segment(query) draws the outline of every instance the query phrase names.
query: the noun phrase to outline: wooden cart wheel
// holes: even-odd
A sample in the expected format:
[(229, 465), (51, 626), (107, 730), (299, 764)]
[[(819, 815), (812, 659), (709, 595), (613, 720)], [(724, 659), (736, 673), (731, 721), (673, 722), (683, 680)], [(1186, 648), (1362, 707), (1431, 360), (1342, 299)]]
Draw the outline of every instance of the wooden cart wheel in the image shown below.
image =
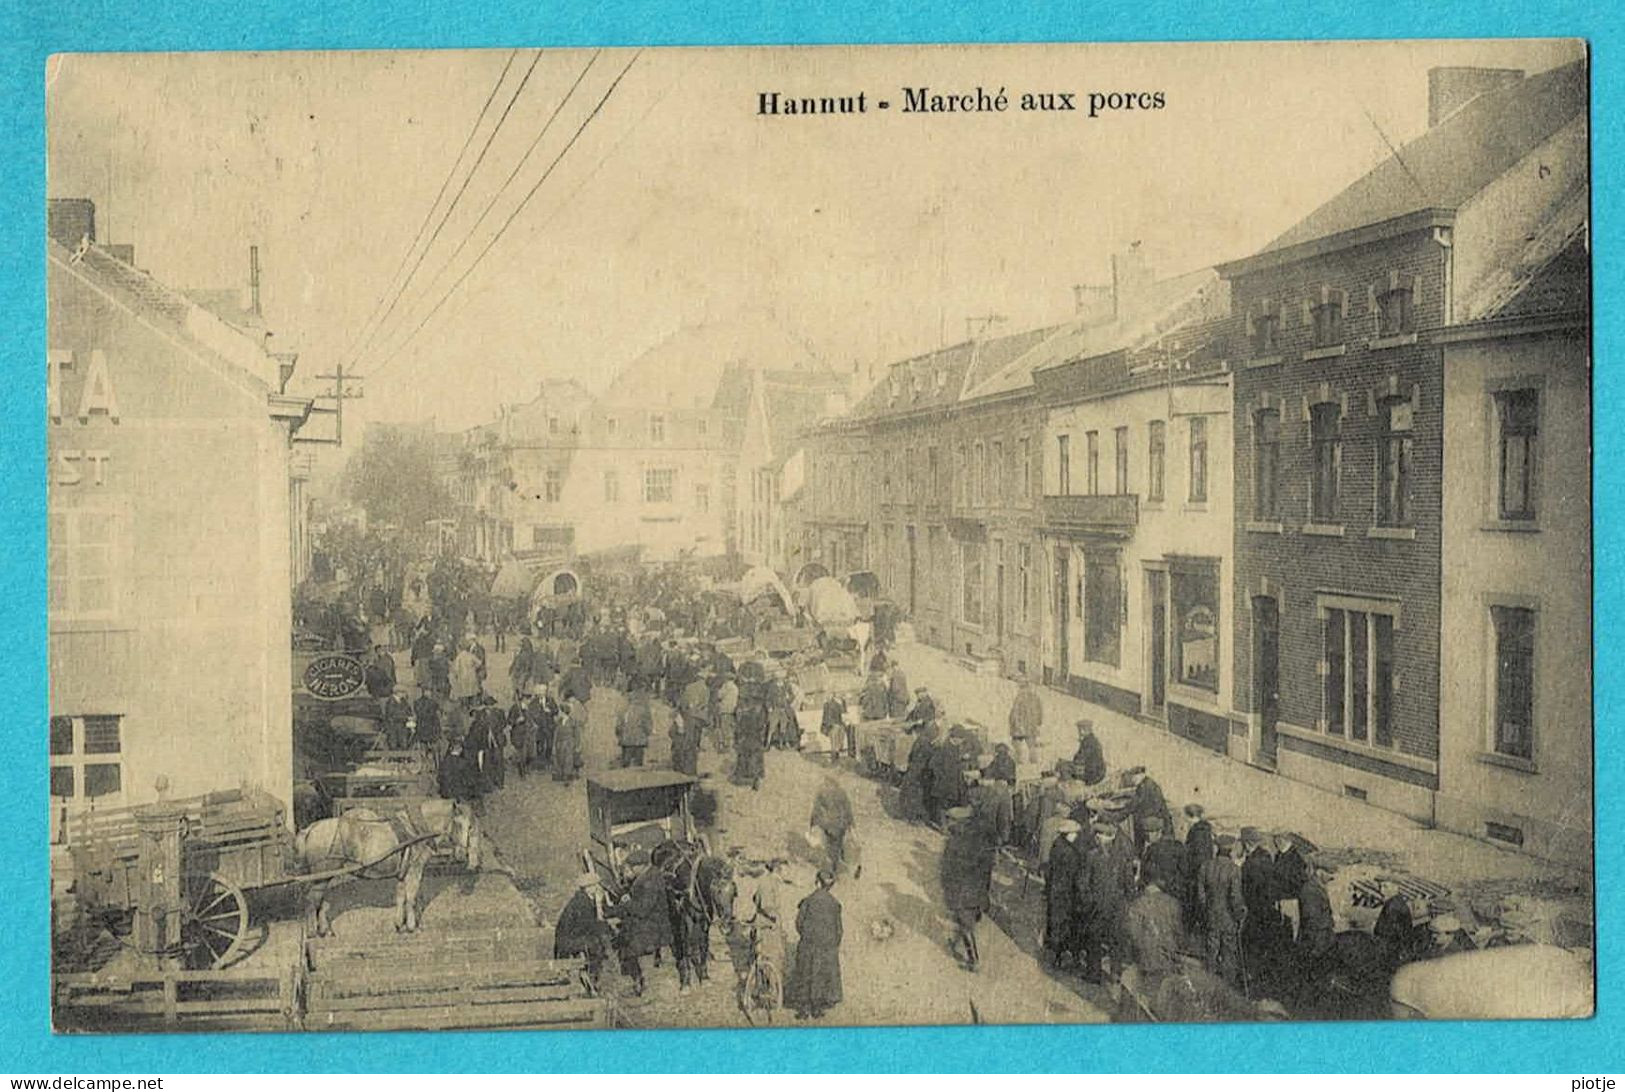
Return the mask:
[(189, 964), (198, 969), (215, 969), (225, 966), (239, 955), (248, 935), (248, 905), (246, 896), (238, 886), (216, 873), (190, 875), (187, 879), (186, 903), (181, 926), (182, 944), (186, 950)]

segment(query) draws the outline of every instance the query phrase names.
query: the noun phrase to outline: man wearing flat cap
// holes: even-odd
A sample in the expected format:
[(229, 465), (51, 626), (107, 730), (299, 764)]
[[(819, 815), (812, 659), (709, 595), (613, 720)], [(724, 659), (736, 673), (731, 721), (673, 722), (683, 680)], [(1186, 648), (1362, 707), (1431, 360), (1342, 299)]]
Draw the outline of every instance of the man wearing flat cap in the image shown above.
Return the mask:
[(951, 951), (968, 971), (979, 970), (979, 951), (976, 933), (977, 923), (990, 907), (990, 887), (994, 850), (969, 806), (949, 808), (944, 814), (948, 835), (941, 859), (940, 874), (945, 903), (955, 922), (955, 935), (950, 945)]
[(562, 911), (555, 932), (554, 959), (585, 958), (589, 986), (594, 995), (599, 991), (602, 968), (607, 960), (613, 931), (604, 915), (604, 892), (598, 876), (589, 870), (578, 877), (576, 890)]
[(1106, 778), (1106, 766), (1100, 742), (1094, 733), (1092, 719), (1079, 719), (1076, 723), (1078, 742), (1072, 761), (1075, 770), (1082, 781), (1087, 785), (1097, 785)]
[(1246, 910), (1242, 936), (1243, 958), (1251, 976), (1253, 989), (1269, 993), (1277, 987), (1283, 957), (1291, 940), (1290, 925), (1277, 906), (1279, 886), (1276, 878), (1275, 863), (1263, 833), (1256, 827), (1249, 826), (1242, 829), (1240, 838), (1244, 856), (1241, 872), (1242, 887)]
[(1147, 884), (1155, 879), (1163, 891), (1171, 897), (1185, 888), (1186, 848), (1172, 838), (1161, 817), (1153, 816), (1145, 820), (1146, 844), (1141, 856), (1141, 874)]
[(910, 731), (917, 731), (925, 724), (934, 722), (938, 712), (936, 703), (924, 685), (915, 689), (915, 702), (905, 715)]
[(1172, 824), (1171, 814), (1160, 784), (1148, 775), (1142, 765), (1124, 772), (1125, 783), (1132, 784), (1134, 791), (1128, 807), (1132, 820), (1135, 850), (1142, 854), (1147, 843), (1148, 823), (1153, 819), (1159, 820), (1163, 831), (1171, 830)]
[(1116, 844), (1119, 840), (1118, 829), (1114, 823), (1096, 820), (1092, 828), (1096, 845), (1085, 853), (1085, 865), (1080, 882), (1083, 951), (1082, 976), (1088, 982), (1102, 982), (1105, 976), (1104, 963), (1110, 959), (1115, 973), (1119, 969), (1124, 952), (1123, 939), (1123, 917), (1131, 876), (1125, 876), (1123, 858)]
[(1198, 877), (1202, 868), (1214, 855), (1214, 832), (1211, 822), (1206, 819), (1203, 804), (1187, 803), (1183, 810), (1189, 822), (1185, 840), (1185, 889), (1178, 893), (1185, 910), (1185, 926), (1188, 935), (1199, 936), (1203, 929), (1201, 904), (1196, 891)]
[(1047, 863), (1045, 867), (1045, 904), (1046, 914), (1044, 944), (1046, 957), (1053, 965), (1063, 968), (1075, 963), (1081, 951), (1080, 913), (1081, 909), (1079, 883), (1084, 867), (1084, 848), (1079, 839), (1082, 824), (1070, 819), (1059, 819), (1053, 826), (1054, 836), (1047, 850)]
[(1215, 835), (1215, 856), (1203, 863), (1197, 878), (1197, 888), (1205, 930), (1207, 968), (1238, 990), (1242, 985), (1240, 934), (1246, 910), (1240, 870), (1236, 863), (1237, 841), (1234, 835), (1222, 833)]

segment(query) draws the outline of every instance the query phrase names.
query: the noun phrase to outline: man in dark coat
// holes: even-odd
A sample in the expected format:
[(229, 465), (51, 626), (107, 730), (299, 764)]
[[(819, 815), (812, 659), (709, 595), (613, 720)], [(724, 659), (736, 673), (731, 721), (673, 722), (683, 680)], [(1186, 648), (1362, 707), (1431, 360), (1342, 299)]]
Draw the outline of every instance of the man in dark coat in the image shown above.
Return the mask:
[(408, 701), (398, 686), (392, 686), (390, 693), (380, 704), (381, 724), (388, 749), (396, 751), (408, 750), (412, 741), (412, 730), (410, 726), (413, 711), (412, 703)]
[(1160, 785), (1146, 773), (1143, 766), (1125, 771), (1124, 777), (1133, 784), (1134, 792), (1129, 804), (1136, 852), (1144, 852), (1150, 820), (1154, 818), (1160, 821), (1162, 830), (1166, 831), (1172, 828), (1171, 813)]
[(1012, 794), (1005, 782), (986, 779), (973, 768), (965, 771), (963, 775), (967, 785), (966, 796), (986, 837), (994, 847), (1008, 845), (1014, 826), (1014, 810)]
[(595, 996), (600, 990), (602, 969), (608, 958), (614, 932), (604, 915), (602, 886), (596, 874), (588, 871), (578, 878), (576, 891), (561, 912), (556, 928), (554, 959), (584, 958), (589, 988)]
[(413, 743), (418, 746), (434, 750), (442, 739), (442, 721), (439, 702), (425, 686), (413, 703), (412, 713), (415, 724)]
[(1320, 867), (1312, 867), (1298, 892), (1299, 931), (1295, 950), (1298, 987), (1307, 994), (1319, 994), (1332, 969), (1335, 959), (1335, 924), (1330, 900), (1325, 883), (1330, 874)]
[(895, 718), (904, 716), (909, 703), (909, 688), (907, 676), (901, 665), (892, 665), (887, 682), (887, 697), (888, 715)]
[[(709, 695), (702, 682), (697, 681), (688, 685), (698, 689), (699, 695), (696, 699), (686, 688), (680, 696), (680, 708), (671, 715), (668, 728), (668, 734), (670, 738), (672, 769), (693, 776), (698, 776), (698, 758), (704, 727), (704, 707)], [(699, 706), (698, 712), (689, 706), (692, 701), (697, 701)]]
[(977, 924), (990, 907), (990, 889), (994, 849), (969, 807), (955, 807), (946, 811), (947, 839), (941, 859), (940, 872), (945, 904), (955, 922), (955, 935), (949, 948), (966, 969), (973, 971), (979, 968), (979, 951), (976, 934)]
[(818, 874), (817, 889), (799, 903), (796, 922), (798, 938), (794, 968), (787, 984), (786, 1001), (800, 1019), (818, 1018), (843, 999), (840, 959), (840, 946), (843, 940), (842, 907), (831, 891), (834, 881), (834, 874), (825, 869)]
[(1156, 997), (1163, 980), (1178, 967), (1178, 957), (1184, 945), (1180, 906), (1177, 900), (1163, 888), (1160, 876), (1150, 876), (1147, 881), (1144, 891), (1127, 906), (1124, 917), (1124, 931), (1128, 949), (1128, 958), (1140, 971), (1139, 991), (1143, 1000), (1149, 1002)]
[(839, 875), (844, 864), (846, 839), (854, 823), (853, 811), (850, 799), (843, 787), (832, 776), (826, 776), (815, 796), (810, 819), (810, 826), (821, 831), (827, 852), (827, 869), (831, 874)]
[(427, 662), (428, 666), (427, 673), (429, 686), (434, 693), (443, 700), (449, 699), (451, 692), (451, 663), (443, 644), (435, 643)]
[(933, 723), (925, 727), (915, 738), (910, 747), (907, 762), (900, 789), (899, 809), (903, 818), (917, 822), (929, 819), (932, 796), (932, 761), (940, 729)]
[(649, 865), (648, 854), (640, 851), (633, 854), (627, 863), (641, 869), (633, 880), (625, 902), (616, 909), (622, 921), (618, 944), (623, 975), (633, 980), (636, 995), (641, 995), (646, 985), (641, 959), (645, 955), (654, 955), (658, 961), (662, 950), (672, 947), (673, 933), (668, 903), (665, 878), (660, 870)]
[(1076, 722), (1078, 734), (1078, 745), (1072, 760), (1073, 766), (1079, 778), (1086, 785), (1093, 786), (1103, 781), (1106, 775), (1106, 766), (1101, 745), (1094, 733), (1092, 720), (1081, 719)]
[(859, 702), (862, 718), (866, 720), (880, 720), (889, 716), (889, 698), (884, 674), (876, 672), (870, 674), (860, 694)]
[(927, 803), (930, 816), (934, 822), (942, 822), (944, 814), (964, 803), (965, 791), (964, 778), (965, 762), (961, 739), (964, 729), (956, 724), (949, 731), (946, 737), (940, 740), (933, 749), (930, 761), (931, 781)]
[(1044, 939), (1045, 956), (1057, 967), (1066, 967), (1076, 962), (1080, 952), (1080, 903), (1078, 886), (1084, 865), (1083, 849), (1077, 841), (1082, 825), (1070, 819), (1062, 819), (1055, 824), (1056, 836), (1048, 851), (1048, 859), (1045, 869), (1045, 901), (1046, 917)]
[(522, 778), (527, 775), (536, 757), (536, 740), (534, 722), (527, 714), (527, 703), (535, 703), (534, 695), (517, 696), (507, 712), (506, 723), (509, 743), (513, 749), (516, 775)]
[(848, 709), (846, 699), (839, 693), (833, 691), (823, 704), (821, 715), (820, 730), (829, 744), (831, 765), (837, 764), (839, 757), (846, 748), (847, 737), (849, 730), (846, 720)]
[(1017, 770), (1016, 763), (1009, 744), (1001, 743), (996, 745), (994, 757), (982, 772), (983, 782), (999, 782), (1013, 788), (1017, 780)]
[(637, 690), (618, 717), (616, 725), (616, 737), (620, 750), (620, 765), (624, 767), (643, 766), (645, 753), (653, 733), (653, 714), (648, 690)]
[(735, 766), (732, 778), (734, 784), (751, 787), (753, 791), (759, 790), (765, 773), (764, 754), (766, 747), (768, 720), (764, 694), (759, 684), (748, 683), (740, 699), (734, 725)]
[(1279, 887), (1276, 879), (1274, 859), (1261, 832), (1252, 826), (1242, 829), (1241, 841), (1245, 857), (1241, 869), (1242, 887), (1246, 910), (1242, 933), (1242, 948), (1244, 964), (1252, 980), (1251, 987), (1266, 994), (1274, 991), (1278, 983), (1278, 975), (1290, 938), (1290, 926), (1277, 907)]
[(1197, 878), (1197, 887), (1206, 933), (1206, 966), (1234, 988), (1242, 987), (1241, 946), (1241, 930), (1246, 911), (1241, 872), (1235, 861), (1236, 841), (1233, 835), (1221, 834), (1215, 837), (1215, 855), (1203, 864)]
[(1185, 890), (1186, 848), (1168, 835), (1160, 817), (1154, 816), (1146, 820), (1146, 844), (1141, 856), (1141, 873), (1146, 883), (1156, 880), (1163, 892), (1170, 895)]
[(365, 686), (372, 697), (380, 699), (387, 698), (393, 691), (397, 681), (396, 666), (392, 655), (381, 645), (374, 644), (373, 655), (366, 665), (364, 671)]
[(593, 685), (590, 671), (583, 663), (577, 662), (565, 673), (561, 691), (561, 699), (573, 698), (585, 704), (591, 700)]
[(904, 716), (912, 731), (918, 731), (920, 727), (935, 720), (938, 713), (938, 706), (926, 687), (922, 686), (915, 689), (916, 701)]
[(1088, 982), (1102, 981), (1104, 962), (1111, 960), (1115, 971), (1123, 956), (1123, 916), (1126, 906), (1126, 882), (1122, 854), (1116, 844), (1119, 840), (1119, 830), (1115, 823), (1100, 821), (1092, 826), (1096, 844), (1084, 854), (1084, 866), (1078, 882), (1083, 954), (1082, 975)]
[(478, 809), (481, 796), (479, 773), (471, 758), (467, 755), (462, 741), (453, 741), (448, 753), (441, 761), (438, 775), (440, 796)]
[(553, 741), (562, 710), (559, 704), (551, 695), (547, 684), (538, 682), (533, 684), (524, 704), (524, 711), (531, 726), (535, 749), (535, 764), (539, 767), (551, 766)]
[(1185, 909), (1185, 923), (1187, 934), (1193, 937), (1200, 937), (1204, 930), (1201, 902), (1197, 893), (1197, 883), (1201, 869), (1214, 855), (1213, 825), (1204, 817), (1205, 810), (1201, 804), (1192, 803), (1185, 806), (1184, 813), (1192, 821), (1185, 838), (1186, 863), (1185, 868), (1185, 889), (1179, 893)]

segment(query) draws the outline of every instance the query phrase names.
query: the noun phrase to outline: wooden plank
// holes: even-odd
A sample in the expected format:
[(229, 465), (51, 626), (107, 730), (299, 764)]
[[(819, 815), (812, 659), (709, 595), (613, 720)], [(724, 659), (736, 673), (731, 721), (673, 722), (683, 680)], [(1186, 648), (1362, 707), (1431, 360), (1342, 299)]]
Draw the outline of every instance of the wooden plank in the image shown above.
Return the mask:
[(553, 984), (455, 990), (435, 989), (372, 994), (311, 997), (307, 1004), (307, 1011), (314, 1013), (334, 1011), (371, 1011), (396, 1008), (442, 1007), (452, 1002), (463, 1004), (484, 1006), (513, 1003), (550, 1003), (578, 999), (582, 992), (577, 982)]
[(434, 988), (449, 989), (549, 985), (578, 981), (581, 964), (562, 961), (548, 961), (507, 965), (495, 964), (445, 968), (438, 970), (396, 970), (353, 963), (342, 963), (310, 975), (307, 985), (307, 995), (326, 997), (403, 992)]
[(510, 963), (552, 963), (553, 944), (549, 941), (527, 942), (523, 940), (511, 940), (499, 945), (466, 945), (454, 951), (415, 947), (338, 949), (312, 948), (309, 952), (309, 964), (318, 971), (337, 964), (366, 966), (438, 968)]
[(449, 1005), (431, 1008), (395, 1009), (345, 1013), (332, 1012), (311, 1014), (308, 1026), (314, 1029), (353, 1030), (408, 1030), (498, 1028), (541, 1028), (555, 1026), (601, 1025), (605, 1010), (604, 1003), (598, 999), (584, 999), (576, 1002), (554, 1002), (541, 1005), (527, 1003), (477, 1006)]

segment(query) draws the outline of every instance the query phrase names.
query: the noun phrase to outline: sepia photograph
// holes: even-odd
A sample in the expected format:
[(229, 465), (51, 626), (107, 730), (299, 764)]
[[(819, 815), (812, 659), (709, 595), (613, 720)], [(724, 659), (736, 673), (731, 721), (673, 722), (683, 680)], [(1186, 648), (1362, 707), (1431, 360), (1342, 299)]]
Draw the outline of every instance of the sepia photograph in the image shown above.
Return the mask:
[(55, 54), (45, 66), (50, 994), (56, 1033), (725, 1028), (1590, 1018), (1595, 1010), (1590, 65), (1583, 40), (1471, 40)]

